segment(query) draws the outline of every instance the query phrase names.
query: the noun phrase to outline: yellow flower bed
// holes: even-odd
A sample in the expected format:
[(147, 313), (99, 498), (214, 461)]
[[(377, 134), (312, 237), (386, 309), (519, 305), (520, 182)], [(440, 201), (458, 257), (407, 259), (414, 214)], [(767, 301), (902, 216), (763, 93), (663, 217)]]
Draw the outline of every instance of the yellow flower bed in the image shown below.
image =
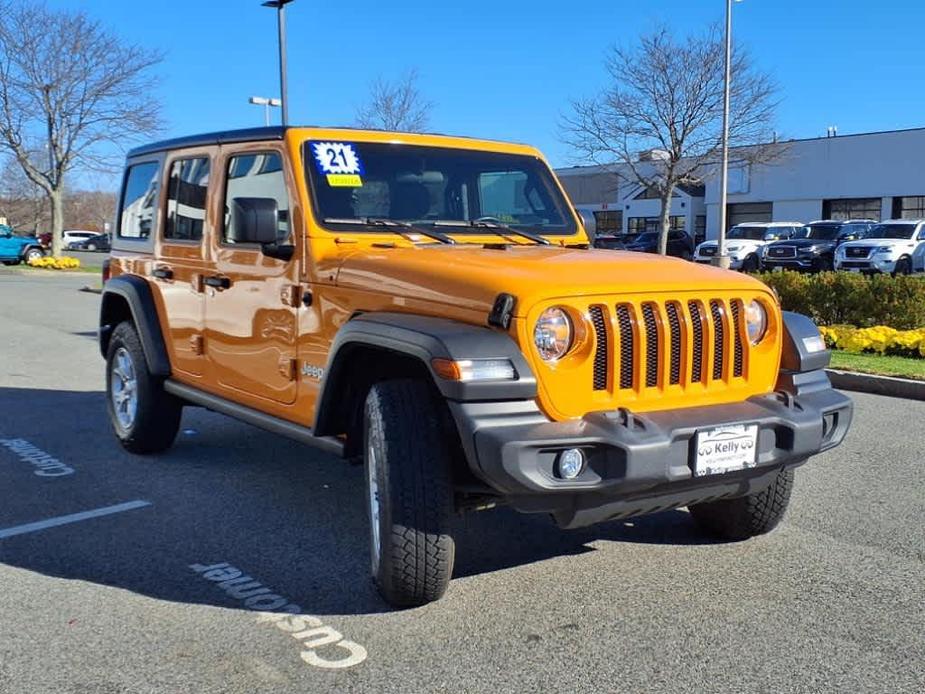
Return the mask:
[(925, 328), (910, 330), (898, 330), (884, 326), (865, 328), (858, 328), (851, 326), (820, 327), (820, 331), (829, 347), (852, 353), (874, 353), (887, 355), (925, 358)]
[(65, 256), (53, 257), (55, 256), (44, 256), (44, 257), (33, 259), (27, 262), (32, 267), (46, 269), (60, 270), (75, 269), (80, 268), (80, 260), (76, 258)]

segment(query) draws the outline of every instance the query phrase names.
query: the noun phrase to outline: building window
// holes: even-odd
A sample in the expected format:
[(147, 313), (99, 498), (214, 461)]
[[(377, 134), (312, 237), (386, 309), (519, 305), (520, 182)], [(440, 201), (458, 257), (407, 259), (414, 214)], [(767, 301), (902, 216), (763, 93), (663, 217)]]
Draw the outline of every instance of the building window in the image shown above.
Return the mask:
[(706, 233), (706, 215), (697, 215), (695, 218), (695, 226), (694, 233), (695, 239), (701, 240), (705, 239)]
[(864, 219), (873, 219), (878, 221), (881, 219), (882, 205), (882, 198), (856, 198), (854, 199), (836, 199), (823, 201), (823, 218), (835, 220)]
[(772, 222), (773, 207), (771, 202), (766, 203), (733, 203), (727, 205), (727, 214), (726, 223), (727, 231), (733, 227), (739, 224), (751, 222)]
[(622, 210), (605, 210), (603, 211), (596, 211), (593, 213), (595, 218), (597, 233), (612, 234), (622, 232), (623, 214)]
[(905, 196), (893, 198), (893, 209), (892, 218), (897, 219), (920, 219), (925, 218), (925, 196)]
[[(628, 219), (628, 233), (633, 233), (654, 232), (659, 231), (660, 217), (635, 217)], [(670, 231), (685, 231), (685, 216), (682, 215), (678, 216), (669, 216), (669, 227)]]

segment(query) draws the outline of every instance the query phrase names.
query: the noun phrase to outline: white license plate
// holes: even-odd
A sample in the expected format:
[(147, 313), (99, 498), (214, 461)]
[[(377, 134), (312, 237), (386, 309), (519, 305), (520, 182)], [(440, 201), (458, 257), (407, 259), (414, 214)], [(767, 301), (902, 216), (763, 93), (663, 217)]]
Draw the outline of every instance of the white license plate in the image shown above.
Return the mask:
[(758, 425), (730, 425), (699, 431), (696, 438), (696, 454), (694, 470), (694, 476), (714, 475), (757, 466)]
[(784, 271), (784, 267), (780, 266), (776, 266), (772, 268), (772, 271), (776, 273), (781, 273)]

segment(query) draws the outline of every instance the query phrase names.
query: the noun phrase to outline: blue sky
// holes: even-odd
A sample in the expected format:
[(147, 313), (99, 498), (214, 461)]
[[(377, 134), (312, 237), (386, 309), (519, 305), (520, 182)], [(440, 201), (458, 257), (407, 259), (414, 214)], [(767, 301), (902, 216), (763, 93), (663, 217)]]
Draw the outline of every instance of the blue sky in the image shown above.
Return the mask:
[[(723, 0), (585, 0), (566, 4), (549, 0), (474, 0), (446, 3), (429, 0), (340, 0), (297, 0), (289, 6), (290, 86), (290, 121), (302, 124), (349, 125), (372, 80), (378, 76), (394, 77), (415, 66), (419, 72), (421, 89), (435, 104), (430, 123), (433, 131), (528, 142), (542, 148), (555, 166), (576, 163), (557, 135), (557, 121), (571, 97), (594, 94), (605, 82), (601, 59), (610, 45), (629, 42), (661, 22), (682, 32), (695, 31), (723, 17)], [(770, 73), (782, 87), (777, 129), (785, 137), (824, 136), (827, 125), (837, 125), (841, 134), (925, 125), (925, 43), (920, 31), (925, 21), (925, 4), (918, 0), (893, 0), (879, 3), (855, 0), (747, 0), (735, 6), (735, 38), (750, 49), (758, 66)], [(167, 57), (160, 70), (167, 136), (263, 124), (263, 109), (247, 104), (249, 95), (277, 95), (276, 11), (261, 7), (258, 0), (157, 0), (150, 2), (103, 0), (49, 0), (51, 7), (78, 8), (101, 19), (126, 40), (162, 48)]]

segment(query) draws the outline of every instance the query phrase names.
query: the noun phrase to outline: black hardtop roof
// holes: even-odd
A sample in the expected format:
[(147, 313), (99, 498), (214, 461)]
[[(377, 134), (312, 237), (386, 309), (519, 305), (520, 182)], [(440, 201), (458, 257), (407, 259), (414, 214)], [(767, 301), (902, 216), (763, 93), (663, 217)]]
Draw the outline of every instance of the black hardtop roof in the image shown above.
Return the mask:
[[(159, 141), (139, 146), (130, 150), (126, 155), (130, 158), (172, 150), (205, 146), (272, 140), (284, 140), (286, 130), (290, 128), (317, 128), (322, 126), (312, 125), (291, 125), (289, 126), (271, 126), (221, 131), (187, 136)], [(324, 126), (324, 129), (349, 131), (356, 130), (386, 132), (390, 133), (398, 131), (390, 131), (374, 128), (358, 128), (339, 126)], [(440, 133), (413, 133), (417, 134), (425, 134), (456, 139), (482, 139), (456, 135), (448, 135)], [(508, 141), (503, 144), (516, 144)]]
[(280, 126), (263, 127), (222, 131), (188, 136), (155, 142), (134, 148), (127, 153), (127, 157), (131, 158), (170, 150), (193, 147), (267, 140), (282, 140), (287, 128)]

